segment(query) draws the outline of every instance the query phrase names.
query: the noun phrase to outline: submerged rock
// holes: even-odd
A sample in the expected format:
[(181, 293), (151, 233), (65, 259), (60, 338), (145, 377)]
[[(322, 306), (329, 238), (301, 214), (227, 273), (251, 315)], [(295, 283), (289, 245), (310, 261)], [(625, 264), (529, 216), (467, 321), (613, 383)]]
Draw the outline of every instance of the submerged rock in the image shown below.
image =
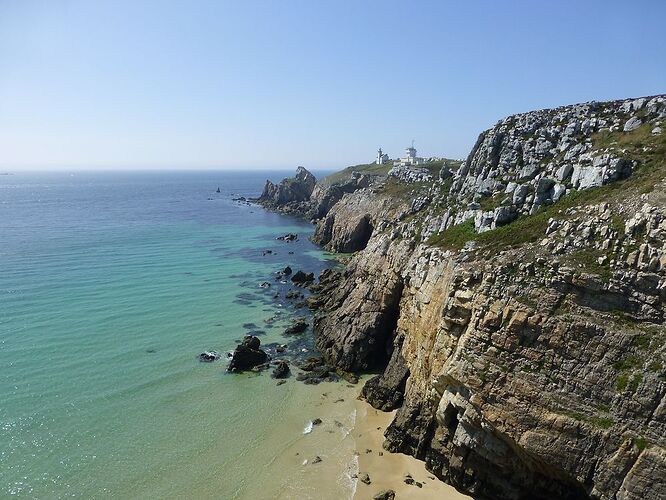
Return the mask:
[(265, 363), (268, 358), (267, 353), (259, 348), (261, 343), (257, 337), (253, 336), (246, 336), (241, 343), (238, 345), (233, 353), (227, 370), (231, 372), (239, 372), (251, 369)]
[(302, 333), (306, 330), (309, 325), (305, 318), (300, 318), (294, 319), (294, 322), (288, 327), (284, 330), (284, 335), (294, 335)]
[(285, 360), (278, 360), (271, 374), (271, 378), (280, 379), (287, 378), (290, 373), (290, 368), (288, 362)]
[(212, 362), (218, 360), (221, 356), (221, 354), (217, 351), (205, 351), (198, 355), (198, 357), (199, 361), (204, 362)]
[(280, 236), (276, 238), (277, 240), (290, 241), (294, 241), (298, 239), (298, 235), (294, 233), (287, 233), (286, 235)]

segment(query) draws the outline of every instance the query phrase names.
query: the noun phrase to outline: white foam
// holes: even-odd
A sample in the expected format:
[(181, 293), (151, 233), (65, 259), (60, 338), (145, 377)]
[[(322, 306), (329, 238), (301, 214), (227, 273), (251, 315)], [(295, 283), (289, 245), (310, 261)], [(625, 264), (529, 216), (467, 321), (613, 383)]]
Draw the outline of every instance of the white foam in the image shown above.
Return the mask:
[(303, 434), (308, 434), (312, 432), (313, 426), (313, 422), (311, 421), (309, 421), (303, 431)]

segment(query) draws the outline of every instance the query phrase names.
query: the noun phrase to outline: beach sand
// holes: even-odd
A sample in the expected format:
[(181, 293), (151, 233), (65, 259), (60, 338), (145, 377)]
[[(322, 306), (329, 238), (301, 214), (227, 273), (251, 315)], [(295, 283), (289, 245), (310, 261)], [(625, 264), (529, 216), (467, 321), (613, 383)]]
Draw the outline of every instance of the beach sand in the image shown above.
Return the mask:
[[(364, 401), (356, 400), (356, 406), (357, 414), (356, 423), (353, 433), (359, 458), (358, 463), (359, 476), (366, 472), (369, 476), (372, 484), (367, 485), (358, 480), (354, 498), (358, 500), (370, 500), (380, 491), (390, 489), (395, 491), (396, 499), (428, 499), (451, 500), (467, 499), (472, 498), (458, 492), (451, 486), (441, 481), (425, 469), (425, 463), (407, 455), (387, 452), (382, 446), (384, 439), (383, 433), (392, 420), (395, 412), (383, 412), (375, 409)], [(415, 481), (422, 483), (422, 488), (406, 484), (404, 480), (407, 474), (411, 475)]]

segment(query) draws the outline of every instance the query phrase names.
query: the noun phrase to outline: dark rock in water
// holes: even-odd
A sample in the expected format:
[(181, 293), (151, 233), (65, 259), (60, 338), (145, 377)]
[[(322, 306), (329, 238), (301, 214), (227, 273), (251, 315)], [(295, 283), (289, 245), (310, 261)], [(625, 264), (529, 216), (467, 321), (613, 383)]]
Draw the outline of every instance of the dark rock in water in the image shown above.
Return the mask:
[(262, 288), (268, 288), (272, 285), (268, 282), (264, 282), (259, 285)]
[(246, 336), (241, 343), (236, 348), (232, 356), (227, 370), (231, 372), (239, 372), (253, 368), (266, 362), (268, 357), (265, 351), (259, 349), (261, 342), (256, 336)]
[(241, 326), (244, 328), (247, 329), (255, 329), (259, 327), (254, 323), (250, 322), (249, 323), (245, 323)]
[(318, 384), (323, 381), (335, 381), (337, 377), (330, 366), (326, 365), (322, 358), (310, 358), (299, 367), (305, 372), (298, 374), (296, 378), (298, 381), (302, 381), (307, 384)]
[(322, 357), (311, 357), (301, 364), (300, 368), (305, 371), (312, 371), (318, 368), (325, 366), (325, 363)]
[(273, 253), (273, 251), (271, 250), (264, 250), (262, 253), (262, 255), (269, 255)]
[(287, 233), (286, 235), (280, 236), (276, 238), (277, 240), (290, 241), (295, 241), (298, 239), (298, 235), (294, 233)]
[(305, 331), (309, 325), (305, 319), (306, 318), (297, 318), (290, 326), (285, 329), (284, 335), (293, 335), (301, 333)]
[(395, 491), (393, 490), (382, 490), (373, 497), (373, 500), (394, 500), (395, 498)]
[(303, 293), (299, 291), (295, 290), (290, 290), (290, 291), (286, 293), (285, 298), (288, 299), (296, 299), (303, 298)]
[(250, 371), (256, 372), (260, 372), (266, 370), (270, 367), (270, 363), (268, 362), (264, 363), (257, 365), (250, 368)]
[(307, 274), (300, 270), (299, 270), (292, 276), (291, 281), (295, 283), (296, 284), (302, 284), (309, 283), (313, 281), (314, 281), (314, 275), (313, 273), (309, 273)]
[(276, 352), (280, 353), (284, 353), (286, 350), (286, 345), (278, 345), (276, 348)]
[(221, 193), (220, 187), (218, 187), (216, 191), (216, 193)]
[(409, 474), (408, 473), (405, 477), (404, 482), (409, 485), (413, 485), (415, 482), (411, 475)]
[(314, 464), (321, 462), (322, 460), (319, 456), (315, 456), (315, 457), (312, 462)]
[(198, 355), (198, 359), (202, 362), (212, 362), (218, 360), (221, 356), (219, 352), (215, 351), (204, 351), (204, 352)]
[(320, 418), (316, 418), (312, 420), (312, 424), (315, 426), (322, 424), (322, 420)]
[(282, 385), (286, 383), (286, 380), (279, 380), (276, 384), (276, 386), (278, 386)]
[(288, 254), (292, 255), (295, 253), (293, 251), (289, 251)]
[(292, 273), (293, 272), (291, 267), (289, 266), (286, 266), (282, 272), (283, 275), (288, 276), (286, 275), (291, 275)]
[(287, 378), (290, 373), (289, 363), (285, 360), (279, 360), (276, 364), (271, 375), (272, 378), (279, 379)]
[(259, 341), (261, 340), (256, 337), (252, 336), (246, 336), (243, 340), (241, 345), (244, 345), (251, 349), (255, 349), (253, 350), (259, 349), (261, 342)]
[(368, 474), (367, 473), (363, 473), (359, 475), (359, 480), (365, 484), (369, 485), (370, 483), (371, 485), (371, 480)]

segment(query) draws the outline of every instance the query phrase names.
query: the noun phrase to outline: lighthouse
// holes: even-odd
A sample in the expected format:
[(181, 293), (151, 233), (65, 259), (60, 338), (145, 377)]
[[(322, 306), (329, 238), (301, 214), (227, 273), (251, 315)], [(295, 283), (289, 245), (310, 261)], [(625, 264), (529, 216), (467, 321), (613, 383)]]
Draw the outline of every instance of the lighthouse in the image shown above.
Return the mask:
[(388, 155), (388, 154), (383, 153), (381, 147), (378, 149), (377, 156), (375, 162), (376, 164), (381, 165), (388, 162), (390, 159)]

